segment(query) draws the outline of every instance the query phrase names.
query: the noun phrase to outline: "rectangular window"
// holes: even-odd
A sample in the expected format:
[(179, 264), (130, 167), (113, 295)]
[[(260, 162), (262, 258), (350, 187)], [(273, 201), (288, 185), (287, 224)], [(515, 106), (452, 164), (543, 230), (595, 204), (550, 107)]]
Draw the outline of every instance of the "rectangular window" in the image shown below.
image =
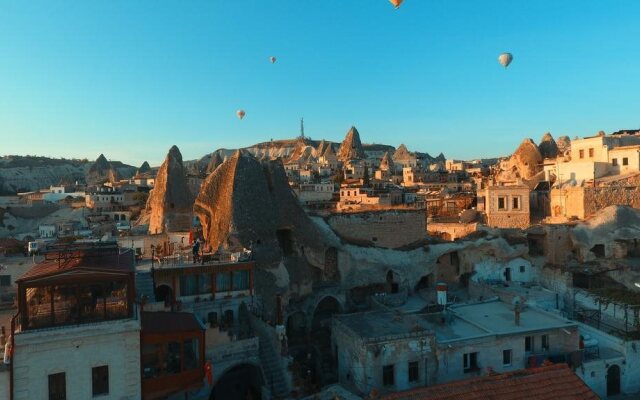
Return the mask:
[(594, 150), (593, 148), (589, 148), (589, 158), (593, 158), (594, 156)]
[(498, 197), (498, 209), (501, 210), (505, 210), (506, 208), (506, 197)]
[(223, 292), (231, 290), (231, 274), (229, 273), (217, 273), (216, 276), (216, 291), (219, 292)]
[(419, 362), (415, 361), (416, 362), (409, 362), (408, 364), (408, 368), (409, 382), (417, 382), (419, 379)]
[(478, 353), (476, 352), (472, 352), (474, 353), (465, 353), (463, 356), (463, 363), (464, 373), (474, 372), (475, 371), (479, 370), (477, 359)]
[(508, 349), (510, 350), (503, 350), (503, 366), (510, 366), (512, 362), (512, 350)]
[(579, 150), (579, 158), (582, 159), (584, 158), (584, 150)]
[(66, 400), (66, 376), (64, 372), (60, 373), (52, 374), (48, 376), (48, 384), (49, 400)]
[(233, 274), (233, 290), (245, 290), (249, 289), (249, 271), (244, 270), (242, 271), (233, 271), (232, 276)]
[(512, 209), (515, 210), (520, 210), (520, 196), (513, 196), (512, 199)]
[(549, 345), (549, 335), (542, 335), (541, 340), (542, 340), (541, 345), (543, 351), (548, 351), (550, 346)]
[(526, 266), (522, 265), (520, 267), (520, 273), (524, 273), (525, 271), (525, 267)]
[(4, 287), (11, 286), (11, 275), (0, 275), (0, 287)]
[(533, 352), (534, 350), (534, 337), (532, 336), (526, 336), (525, 339), (525, 352)]
[(383, 385), (386, 386), (393, 386), (394, 384), (394, 365), (385, 365), (387, 366), (383, 366)]
[(617, 158), (613, 158), (612, 160), (612, 164), (613, 166), (617, 166), (618, 165), (618, 161)]
[(184, 367), (186, 371), (189, 371), (195, 369), (199, 366), (199, 358), (200, 354), (199, 347), (199, 342), (198, 338), (194, 338), (183, 341), (184, 361)]
[(109, 393), (109, 381), (108, 366), (104, 365), (106, 366), (101, 366), (92, 368), (92, 390), (93, 396), (103, 395)]
[(626, 157), (625, 156), (622, 160), (622, 162), (623, 166), (627, 166), (628, 164), (628, 158)]

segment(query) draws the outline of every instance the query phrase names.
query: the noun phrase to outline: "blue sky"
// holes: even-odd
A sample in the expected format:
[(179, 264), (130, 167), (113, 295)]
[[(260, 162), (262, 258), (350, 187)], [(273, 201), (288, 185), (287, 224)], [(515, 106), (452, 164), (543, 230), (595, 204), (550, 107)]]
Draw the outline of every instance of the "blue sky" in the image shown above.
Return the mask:
[[(573, 137), (640, 127), (640, 2), (636, 0), (406, 0), (398, 11), (385, 0), (357, 0), (61, 1), (0, 0), (0, 153), (96, 158), (101, 152), (111, 159), (137, 164), (145, 160), (158, 165), (172, 144), (178, 144), (185, 159), (197, 158), (220, 147), (235, 148), (271, 139), (296, 137), (303, 116), (308, 137), (341, 141), (351, 124), (357, 126), (364, 142), (406, 144), (411, 149), (458, 158), (489, 157), (511, 153), (526, 136), (538, 141), (544, 132)], [(515, 59), (507, 71), (496, 60), (502, 51), (512, 52)], [(241, 122), (234, 115), (239, 107), (248, 114)], [(279, 58), (273, 66), (268, 59), (271, 54)]]

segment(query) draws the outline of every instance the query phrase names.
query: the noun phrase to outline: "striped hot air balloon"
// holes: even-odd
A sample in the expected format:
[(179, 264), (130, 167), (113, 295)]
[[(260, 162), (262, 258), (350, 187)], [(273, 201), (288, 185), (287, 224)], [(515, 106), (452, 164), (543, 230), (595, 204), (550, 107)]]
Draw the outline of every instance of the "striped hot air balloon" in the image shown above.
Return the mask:
[(395, 9), (398, 9), (402, 3), (404, 1), (402, 0), (389, 0), (393, 5)]
[(236, 113), (237, 117), (241, 120), (244, 118), (245, 114), (246, 114), (244, 110), (240, 109), (241, 110), (237, 110)]
[(505, 53), (500, 54), (498, 58), (499, 63), (506, 69), (510, 64), (512, 62), (513, 58), (512, 54), (510, 53), (505, 52)]

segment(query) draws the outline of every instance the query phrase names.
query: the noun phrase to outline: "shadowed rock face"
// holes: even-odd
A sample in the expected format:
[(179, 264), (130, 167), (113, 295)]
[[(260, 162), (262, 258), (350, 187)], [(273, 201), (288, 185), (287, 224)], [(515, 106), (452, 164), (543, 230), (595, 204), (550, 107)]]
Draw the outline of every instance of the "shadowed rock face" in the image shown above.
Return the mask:
[(567, 136), (560, 136), (557, 141), (556, 143), (558, 148), (558, 153), (559, 155), (563, 155), (567, 153), (570, 150), (571, 146), (571, 142), (569, 137)]
[(219, 153), (218, 152), (214, 152), (211, 157), (211, 159), (206, 169), (206, 174), (209, 174), (215, 170), (218, 166), (222, 164), (223, 160)]
[(510, 162), (511, 165), (517, 167), (521, 177), (525, 179), (530, 179), (540, 172), (541, 168), (540, 164), (542, 161), (542, 156), (536, 144), (530, 139), (525, 139), (511, 157)]
[(394, 170), (394, 164), (388, 152), (385, 152), (385, 153), (382, 159), (379, 167), (381, 170), (385, 170), (393, 172)]
[(150, 193), (147, 203), (147, 211), (149, 215), (149, 232), (153, 234), (169, 231), (182, 231), (189, 230), (191, 223), (193, 196), (189, 190), (186, 179), (186, 172), (182, 160), (182, 155), (177, 147), (173, 146), (169, 151), (157, 174), (154, 188)]
[(202, 225), (205, 238), (212, 248), (241, 246), (246, 248), (253, 247), (256, 260), (268, 264), (281, 261), (282, 256), (300, 252), (301, 248), (318, 248), (322, 246), (317, 229), (299, 205), (290, 188), (281, 161), (270, 161), (262, 163), (246, 152), (238, 151), (215, 170), (204, 182), (194, 204), (194, 212), (198, 217)]
[(137, 171), (137, 174), (143, 174), (147, 173), (151, 171), (151, 168), (148, 162), (146, 160), (139, 168)]
[(540, 153), (543, 158), (548, 158), (552, 159), (557, 157), (558, 151), (558, 147), (552, 135), (548, 132), (543, 135), (543, 136), (538, 146)]
[(393, 160), (396, 161), (405, 161), (416, 157), (415, 154), (411, 153), (404, 144), (401, 144), (394, 153), (393, 156)]
[(102, 153), (100, 155), (89, 169), (86, 177), (87, 183), (92, 184), (97, 184), (102, 183), (106, 181), (110, 182), (114, 182), (118, 180), (118, 175), (116, 170), (106, 158)]
[(337, 155), (339, 160), (344, 161), (355, 159), (362, 159), (366, 158), (366, 157), (360, 138), (358, 131), (355, 127), (351, 127), (340, 147)]

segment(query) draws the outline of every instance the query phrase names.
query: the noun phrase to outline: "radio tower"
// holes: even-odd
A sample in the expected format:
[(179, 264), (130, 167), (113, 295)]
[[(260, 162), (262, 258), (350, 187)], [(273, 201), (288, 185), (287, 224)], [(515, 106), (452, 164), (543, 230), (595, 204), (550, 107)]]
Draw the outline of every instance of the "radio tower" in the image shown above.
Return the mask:
[(304, 129), (304, 120), (305, 119), (301, 118), (300, 127), (300, 136), (303, 140), (305, 138)]

